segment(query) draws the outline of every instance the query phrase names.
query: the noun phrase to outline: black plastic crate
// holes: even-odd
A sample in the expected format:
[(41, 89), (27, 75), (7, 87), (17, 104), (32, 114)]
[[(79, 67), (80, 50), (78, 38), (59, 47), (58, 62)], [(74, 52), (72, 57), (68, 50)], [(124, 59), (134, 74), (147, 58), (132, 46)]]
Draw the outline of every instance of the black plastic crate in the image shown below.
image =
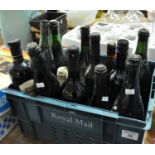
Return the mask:
[[(6, 94), (14, 114), (21, 122), (28, 122), (25, 124), (22, 127), (23, 134), (27, 136), (33, 136), (37, 138), (55, 142), (56, 143), (97, 143), (95, 144), (104, 143), (132, 143), (130, 144), (142, 143), (143, 139), (144, 131), (151, 129), (153, 107), (155, 100), (154, 96), (155, 90), (154, 86), (155, 82), (155, 72), (154, 68), (155, 66), (155, 62), (150, 62), (150, 67), (152, 74), (152, 83), (146, 116), (146, 120), (144, 121), (139, 120), (131, 118), (119, 116), (118, 113), (88, 106), (75, 103), (72, 103), (51, 98), (43, 97), (42, 96), (34, 97), (29, 96), (19, 91), (8, 89), (3, 90)], [(24, 134), (28, 132), (30, 134)]]
[(46, 12), (46, 13), (36, 17), (30, 20), (29, 23), (31, 27), (31, 32), (33, 41), (37, 42), (37, 43), (39, 42), (40, 32), (40, 21), (44, 19), (49, 20), (54, 20), (54, 19), (58, 21), (59, 23), (60, 28), (60, 32), (61, 36), (67, 32), (67, 24), (66, 13), (54, 12)]

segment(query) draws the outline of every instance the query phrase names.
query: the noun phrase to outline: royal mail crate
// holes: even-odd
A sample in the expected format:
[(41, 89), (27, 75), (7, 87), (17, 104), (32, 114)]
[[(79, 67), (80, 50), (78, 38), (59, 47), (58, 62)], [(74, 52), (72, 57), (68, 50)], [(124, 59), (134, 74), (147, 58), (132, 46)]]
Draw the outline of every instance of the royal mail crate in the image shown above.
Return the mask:
[(64, 101), (40, 96), (34, 97), (27, 95), (22, 92), (11, 89), (4, 89), (3, 92), (6, 93), (9, 102), (14, 115), (16, 116), (19, 121), (20, 126), (22, 131), (24, 135), (39, 139), (46, 140), (56, 143), (97, 143), (95, 144), (104, 143), (129, 143), (134, 144), (143, 142), (143, 136), (145, 131), (151, 129), (153, 107), (155, 100), (154, 94), (155, 92), (155, 72), (154, 68), (155, 66), (155, 62), (150, 62), (150, 69), (152, 73), (152, 80), (150, 93), (150, 97), (148, 103), (148, 108), (146, 113), (146, 117), (145, 121), (138, 120), (132, 118), (119, 116), (118, 113), (102, 109), (74, 103)]

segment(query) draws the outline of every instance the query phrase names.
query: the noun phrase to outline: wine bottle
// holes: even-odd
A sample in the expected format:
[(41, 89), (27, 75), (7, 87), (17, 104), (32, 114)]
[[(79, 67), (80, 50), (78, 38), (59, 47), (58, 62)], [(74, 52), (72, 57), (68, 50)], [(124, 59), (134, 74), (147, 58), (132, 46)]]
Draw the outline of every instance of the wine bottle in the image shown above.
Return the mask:
[(89, 35), (90, 29), (89, 31), (89, 26), (84, 26), (80, 28), (81, 40), (81, 45), (80, 60), (80, 65), (81, 77), (84, 81), (84, 76), (86, 69), (86, 68), (88, 65), (90, 61), (90, 50), (89, 39)]
[(115, 101), (118, 95), (119, 94), (122, 87), (122, 85), (125, 79), (125, 64), (126, 58), (128, 54), (128, 47), (129, 43), (128, 41), (124, 39), (120, 39), (119, 41), (118, 39), (117, 46), (117, 54), (116, 63), (116, 67), (115, 69), (111, 71), (109, 80), (109, 99), (111, 104), (113, 104)]
[(29, 61), (24, 59), (23, 56), (21, 48), (21, 44), (19, 39), (14, 39), (16, 40), (13, 40), (9, 42), (8, 41), (8, 45), (10, 49), (11, 54), (13, 59), (13, 63), (9, 71), (9, 74), (11, 78), (12, 82), (12, 88), (19, 90), (20, 90), (20, 85), (21, 85), (25, 82), (31, 80), (33, 78), (33, 74), (31, 66)]
[(144, 109), (147, 110), (148, 103), (150, 90), (151, 82), (151, 75), (148, 62), (147, 58), (148, 42), (149, 35), (150, 35), (148, 30), (143, 28), (144, 29), (140, 29), (138, 33), (138, 42), (136, 52), (136, 54), (139, 54), (142, 58), (142, 64), (140, 74), (140, 81), (141, 91), (142, 99), (144, 103)]
[(46, 62), (46, 57), (45, 59), (43, 52), (42, 54), (41, 50), (38, 45), (34, 42), (27, 44), (27, 50), (29, 55), (31, 59), (34, 76), (34, 87), (37, 95), (39, 95), (49, 97), (61, 98), (61, 89), (59, 83), (56, 78), (56, 77), (49, 69), (49, 67)]
[(55, 65), (52, 51), (49, 38), (50, 36), (49, 28), (49, 24), (48, 20), (41, 20), (40, 23), (40, 36), (39, 45), (41, 49), (42, 53), (43, 53), (46, 60), (47, 65), (48, 65), (51, 72), (55, 74), (56, 74), (56, 67)]
[(114, 111), (118, 111), (119, 115), (124, 116), (125, 116), (141, 120), (144, 120), (145, 116), (144, 112), (144, 108), (143, 103), (140, 92), (140, 81), (139, 83), (140, 68), (142, 59), (140, 55), (133, 55), (127, 59), (126, 68), (126, 76), (125, 81), (122, 88), (121, 92), (116, 100), (112, 109)]
[(64, 52), (61, 44), (61, 40), (59, 28), (59, 22), (58, 24), (57, 20), (51, 20), (49, 24), (50, 24), (50, 41), (52, 50), (53, 52), (54, 60), (57, 70), (59, 67), (66, 66), (67, 66), (67, 59)]
[(85, 74), (85, 85), (88, 98), (88, 102), (91, 99), (93, 91), (94, 83), (94, 69), (97, 64), (100, 64), (100, 34), (96, 32), (95, 32), (91, 34), (90, 37), (90, 44), (91, 56), (91, 60), (90, 64), (87, 68)]
[(68, 69), (69, 73), (68, 78), (64, 85), (63, 90), (63, 99), (70, 102), (75, 102), (84, 104), (85, 102), (85, 90), (84, 85), (81, 80), (80, 76), (79, 65), (79, 51), (78, 47), (74, 46), (70, 46), (68, 49)]
[(106, 66), (102, 64), (98, 64), (95, 68), (94, 73), (94, 88), (92, 98), (91, 97), (90, 105), (95, 107), (102, 108), (108, 110), (110, 110), (111, 106), (109, 104), (108, 86), (107, 83), (107, 70)]
[(107, 72), (110, 73), (112, 69), (115, 69), (116, 53), (116, 43), (114, 42), (108, 42), (107, 47), (107, 56), (106, 60)]

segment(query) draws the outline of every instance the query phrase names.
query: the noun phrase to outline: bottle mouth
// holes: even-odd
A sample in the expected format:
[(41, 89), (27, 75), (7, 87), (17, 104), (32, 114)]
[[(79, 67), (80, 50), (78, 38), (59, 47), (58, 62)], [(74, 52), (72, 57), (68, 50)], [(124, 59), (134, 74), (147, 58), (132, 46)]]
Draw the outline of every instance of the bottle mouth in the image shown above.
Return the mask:
[(68, 55), (73, 57), (79, 54), (79, 48), (78, 47), (73, 45), (74, 46), (70, 46), (68, 49)]
[(139, 55), (135, 54), (127, 58), (127, 65), (131, 66), (135, 66), (136, 67), (141, 65), (142, 61), (142, 57)]
[(139, 38), (146, 39), (150, 36), (150, 34), (148, 30), (144, 28), (143, 28), (139, 30), (138, 34)]
[(51, 20), (49, 21), (50, 27), (58, 27), (59, 24), (57, 20)]
[(90, 30), (89, 26), (81, 26), (80, 31), (82, 36), (83, 35), (89, 35), (90, 31)]
[(45, 19), (44, 19), (40, 21), (41, 23), (45, 24), (49, 23), (49, 21)]
[(112, 55), (114, 55), (116, 52), (116, 43), (114, 42), (108, 42), (107, 47), (107, 54)]
[(16, 39), (11, 40), (7, 43), (9, 47), (10, 46), (14, 46), (17, 47), (15, 46), (20, 45), (20, 40), (16, 38)]
[(27, 48), (26, 48), (30, 57), (34, 60), (36, 59), (41, 52), (41, 50), (37, 43), (33, 42), (27, 44)]
[(100, 41), (101, 38), (100, 33), (96, 32), (94, 32), (90, 34), (91, 43), (92, 42), (96, 42)]
[(107, 67), (106, 66), (102, 64), (99, 64), (95, 66), (94, 72), (97, 74), (102, 74), (107, 72)]
[(128, 48), (129, 44), (129, 41), (125, 39), (119, 39), (117, 42), (117, 49), (118, 47), (121, 48)]
[(10, 49), (10, 50), (12, 57), (17, 57), (23, 54), (22, 53), (21, 46), (20, 48), (21, 43), (19, 39), (15, 39), (13, 40), (12, 40), (7, 43)]

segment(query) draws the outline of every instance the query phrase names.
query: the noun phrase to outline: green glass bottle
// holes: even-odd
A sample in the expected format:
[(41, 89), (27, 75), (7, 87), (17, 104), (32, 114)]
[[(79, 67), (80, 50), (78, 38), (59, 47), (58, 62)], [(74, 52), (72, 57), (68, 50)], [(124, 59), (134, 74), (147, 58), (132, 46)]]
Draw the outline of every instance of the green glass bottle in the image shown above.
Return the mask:
[(148, 101), (149, 97), (151, 81), (151, 75), (150, 71), (149, 66), (147, 55), (149, 54), (147, 54), (148, 48), (148, 39), (150, 34), (148, 30), (143, 28), (139, 30), (138, 35), (138, 42), (136, 50), (136, 52), (134, 52), (142, 57), (142, 64), (140, 74), (140, 81), (141, 91), (142, 99), (144, 103), (144, 109), (147, 110)]
[(40, 25), (40, 36), (39, 45), (43, 54), (43, 55), (45, 58), (46, 62), (49, 67), (49, 68), (52, 72), (52, 73), (56, 74), (56, 67), (54, 61), (53, 54), (50, 46), (49, 37), (49, 24), (48, 20), (41, 20)]
[(58, 24), (57, 20), (51, 20), (49, 24), (50, 28), (50, 41), (51, 47), (53, 54), (55, 64), (57, 69), (60, 67), (65, 66), (67, 66), (67, 56), (66, 56), (64, 51), (62, 47), (61, 40), (60, 32), (59, 27), (59, 22)]

